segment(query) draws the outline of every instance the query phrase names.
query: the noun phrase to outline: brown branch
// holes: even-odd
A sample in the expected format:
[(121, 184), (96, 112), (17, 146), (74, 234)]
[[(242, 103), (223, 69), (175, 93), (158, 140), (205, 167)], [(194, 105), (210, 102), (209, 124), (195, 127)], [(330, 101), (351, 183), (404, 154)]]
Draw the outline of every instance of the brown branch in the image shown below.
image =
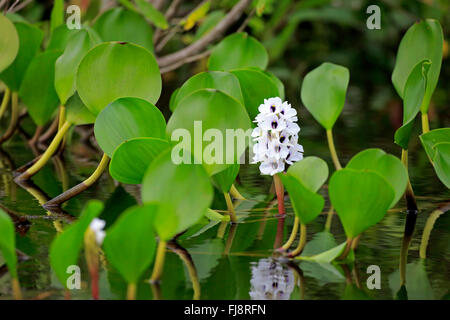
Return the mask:
[(166, 20), (170, 20), (176, 13), (179, 5), (180, 5), (181, 1), (182, 0), (173, 0), (170, 5), (165, 14), (165, 16)]
[(209, 32), (204, 36), (197, 41), (188, 46), (187, 47), (176, 52), (162, 57), (158, 59), (158, 65), (162, 68), (169, 66), (189, 57), (196, 54), (205, 48), (211, 43), (217, 39), (234, 23), (240, 18), (246, 8), (251, 4), (252, 0), (240, 0), (222, 20)]
[(200, 60), (210, 55), (211, 54), (211, 50), (207, 50), (199, 54), (184, 58), (185, 59), (180, 60), (173, 64), (162, 68), (160, 70), (161, 74), (163, 74), (174, 70), (180, 67), (185, 64)]

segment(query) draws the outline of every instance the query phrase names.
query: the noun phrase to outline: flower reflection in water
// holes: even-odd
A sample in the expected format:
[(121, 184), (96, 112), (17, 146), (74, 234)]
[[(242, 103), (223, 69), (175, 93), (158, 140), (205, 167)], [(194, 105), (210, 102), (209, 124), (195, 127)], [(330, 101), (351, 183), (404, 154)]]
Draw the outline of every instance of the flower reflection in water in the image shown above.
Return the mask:
[(256, 263), (252, 263), (251, 270), (252, 274), (251, 283), (251, 289), (249, 294), (252, 300), (288, 300), (294, 288), (295, 283), (293, 271), (291, 269), (272, 258), (265, 258), (260, 260)]

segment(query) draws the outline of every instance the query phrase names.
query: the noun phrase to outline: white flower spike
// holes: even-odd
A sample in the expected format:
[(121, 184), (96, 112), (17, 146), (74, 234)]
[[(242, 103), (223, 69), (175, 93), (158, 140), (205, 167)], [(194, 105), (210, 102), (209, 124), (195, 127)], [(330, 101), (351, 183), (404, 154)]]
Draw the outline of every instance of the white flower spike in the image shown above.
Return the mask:
[(96, 240), (97, 245), (101, 246), (106, 235), (106, 232), (103, 230), (106, 224), (106, 223), (104, 220), (96, 218), (94, 218), (90, 224), (89, 228), (94, 232)]
[(260, 172), (264, 175), (274, 175), (285, 170), (286, 163), (290, 165), (295, 162), (303, 159), (303, 149), (302, 145), (298, 144), (298, 135), (300, 128), (297, 123), (298, 119), (296, 110), (286, 101), (284, 103), (278, 96), (273, 98), (265, 99), (263, 104), (260, 105), (258, 109), (260, 113), (256, 116), (255, 121), (258, 126), (253, 130), (252, 135), (254, 139), (253, 153), (254, 153), (253, 163), (260, 163)]

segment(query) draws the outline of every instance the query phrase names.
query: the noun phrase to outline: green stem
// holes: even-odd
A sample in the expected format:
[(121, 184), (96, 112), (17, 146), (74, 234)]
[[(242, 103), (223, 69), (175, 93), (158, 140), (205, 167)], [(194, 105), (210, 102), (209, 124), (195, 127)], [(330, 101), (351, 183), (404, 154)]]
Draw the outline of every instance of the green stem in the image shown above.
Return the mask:
[(15, 179), (19, 181), (23, 181), (28, 179), (39, 171), (48, 161), (56, 151), (66, 132), (67, 132), (71, 125), (70, 123), (66, 121), (61, 128), (57, 133), (45, 152), (40, 156), (39, 160), (35, 163), (23, 173)]
[(428, 114), (426, 113), (422, 113), (421, 117), (422, 123), (422, 132), (424, 133), (428, 133), (430, 130), (429, 125)]
[(421, 241), (419, 254), (421, 259), (426, 259), (426, 252), (431, 232), (435, 223), (435, 222), (439, 217), (441, 215), (445, 212), (438, 209), (431, 213), (426, 222), (426, 224), (424, 228)]
[(238, 190), (234, 185), (233, 183), (230, 190), (230, 194), (236, 199), (242, 200), (246, 200), (244, 196), (242, 196)]
[(154, 283), (155, 282), (159, 282), (162, 275), (165, 257), (166, 249), (166, 241), (160, 239), (157, 250), (156, 258), (150, 282)]
[(129, 283), (127, 289), (127, 300), (135, 300), (136, 298), (136, 291), (137, 287), (135, 283)]
[(18, 278), (12, 278), (12, 284), (13, 296), (15, 300), (22, 300), (22, 295), (20, 285)]
[(333, 217), (334, 213), (334, 209), (333, 206), (330, 206), (330, 208), (328, 212), (326, 221), (325, 228), (326, 231), (330, 231)]
[(300, 222), (298, 217), (296, 215), (295, 217), (294, 224), (289, 238), (287, 241), (280, 249), (284, 251), (288, 250), (291, 246), (295, 239), (297, 234)]
[[(405, 192), (405, 197), (407, 204), (407, 210), (412, 211), (417, 211), (418, 209), (414, 193), (409, 177), (409, 173), (408, 173), (408, 177), (407, 188)], [(402, 150), (401, 160), (408, 172), (408, 151), (409, 150), (403, 149)]]
[(237, 221), (237, 219), (235, 211), (232, 200), (231, 199), (230, 194), (227, 192), (225, 192), (223, 193), (225, 198), (228, 210), (230, 217), (232, 223), (236, 223)]
[(336, 170), (338, 170), (342, 169), (342, 167), (339, 161), (336, 151), (333, 138), (332, 129), (327, 129), (326, 131), (328, 144), (332, 159)]
[[(66, 121), (66, 109), (64, 105), (61, 105), (59, 109), (58, 126), (58, 131), (61, 130), (62, 127)], [(59, 147), (59, 152), (61, 152), (64, 148), (66, 140), (66, 135), (64, 135)]]
[(205, 215), (209, 220), (216, 221), (230, 221), (230, 216), (228, 215), (222, 215), (216, 211), (212, 209), (208, 208), (208, 209)]
[(0, 144), (6, 141), (12, 137), (16, 129), (18, 123), (19, 117), (18, 99), (18, 95), (17, 91), (12, 93), (11, 114), (11, 118), (9, 126), (7, 130), (4, 135), (0, 138)]
[(0, 120), (6, 110), (10, 98), (11, 92), (10, 90), (7, 86), (5, 90), (0, 108)]
[(304, 248), (306, 243), (306, 239), (307, 233), (306, 225), (302, 223), (300, 223), (300, 237), (298, 245), (294, 251), (290, 252), (288, 256), (291, 258), (300, 255)]

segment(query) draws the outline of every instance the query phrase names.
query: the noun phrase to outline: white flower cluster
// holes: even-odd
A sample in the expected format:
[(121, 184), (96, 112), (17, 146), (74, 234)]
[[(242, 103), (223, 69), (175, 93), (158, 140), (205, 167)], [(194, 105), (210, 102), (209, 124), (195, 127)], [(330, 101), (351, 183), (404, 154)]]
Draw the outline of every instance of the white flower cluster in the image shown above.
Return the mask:
[(254, 139), (253, 153), (254, 153), (253, 163), (261, 163), (259, 167), (262, 175), (272, 175), (285, 171), (285, 163), (290, 164), (303, 159), (303, 149), (302, 145), (298, 144), (298, 135), (300, 128), (297, 124), (297, 113), (286, 100), (284, 103), (279, 97), (264, 99), (264, 104), (261, 104), (258, 109), (260, 113), (257, 116), (255, 120), (257, 127), (253, 130), (252, 135)]
[(90, 224), (89, 227), (95, 235), (97, 245), (101, 246), (106, 235), (105, 231), (103, 230), (105, 226), (106, 222), (104, 220), (96, 218), (94, 218)]

